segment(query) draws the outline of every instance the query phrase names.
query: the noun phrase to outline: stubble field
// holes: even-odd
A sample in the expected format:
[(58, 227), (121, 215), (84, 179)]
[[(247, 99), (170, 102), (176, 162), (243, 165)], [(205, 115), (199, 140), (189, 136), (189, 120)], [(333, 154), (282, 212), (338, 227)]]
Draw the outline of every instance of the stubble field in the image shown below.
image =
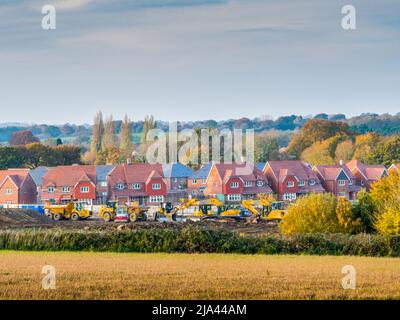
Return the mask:
[[(0, 299), (400, 299), (400, 260), (395, 258), (345, 257), (321, 256), (247, 255), (195, 254), (151, 254), (68, 252), (58, 252), (54, 253), (1, 251), (0, 256)], [(42, 268), (45, 264), (54, 266), (56, 271), (56, 290), (46, 290), (42, 289)], [(356, 290), (343, 290), (342, 285), (342, 268), (346, 265), (353, 265), (356, 270)]]

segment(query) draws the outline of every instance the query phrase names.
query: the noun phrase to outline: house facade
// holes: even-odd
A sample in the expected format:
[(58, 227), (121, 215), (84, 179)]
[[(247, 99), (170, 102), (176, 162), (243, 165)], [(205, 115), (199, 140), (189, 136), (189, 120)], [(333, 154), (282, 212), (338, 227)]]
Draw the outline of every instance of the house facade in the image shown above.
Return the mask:
[(116, 166), (107, 176), (109, 199), (125, 203), (136, 201), (141, 205), (156, 205), (166, 200), (167, 192), (167, 183), (163, 176), (163, 169), (161, 164), (136, 163), (134, 164), (125, 164)]
[(371, 191), (371, 185), (389, 174), (386, 169), (383, 165), (366, 165), (360, 161), (356, 160), (352, 160), (346, 164), (346, 165), (356, 179), (356, 185), (366, 189), (367, 191)]
[(178, 163), (173, 163), (169, 164), (163, 164), (162, 166), (164, 179), (167, 185), (167, 200), (174, 203), (179, 203), (180, 199), (188, 197), (188, 181), (189, 177), (193, 174), (193, 170), (182, 164)]
[(263, 169), (263, 172), (267, 178), (273, 191), (279, 200), (284, 201), (294, 201), (299, 197), (311, 193), (321, 193), (325, 191), (319, 178), (310, 165), (301, 161), (293, 160), (286, 161), (270, 161), (266, 163)]
[(193, 197), (203, 198), (204, 196), (204, 192), (206, 188), (207, 184), (207, 179), (212, 166), (213, 165), (209, 163), (204, 165), (197, 171), (192, 174), (188, 179), (188, 194)]
[(38, 204), (42, 204), (41, 193), (42, 183), (44, 175), (48, 172), (49, 168), (40, 166), (34, 169), (30, 170), (30, 174), (32, 178), (34, 181), (36, 188), (37, 199), (36, 203)]
[(109, 198), (109, 188), (107, 179), (108, 175), (115, 167), (115, 165), (97, 165), (96, 168), (96, 204), (106, 204)]
[(264, 195), (271, 194), (272, 190), (268, 184), (268, 181), (263, 172), (253, 165), (239, 164), (218, 164), (214, 163), (211, 167), (209, 174), (206, 181), (206, 187), (204, 191), (204, 195), (209, 196), (214, 196), (220, 199), (221, 201), (229, 203), (239, 202), (245, 199), (251, 199), (255, 198), (259, 195)]
[(349, 200), (356, 200), (358, 192), (362, 189), (356, 183), (357, 180), (346, 165), (335, 165), (333, 166), (314, 166), (313, 169), (317, 174), (322, 182), (323, 187), (324, 186), (325, 190), (332, 193), (338, 197), (343, 197)]
[(37, 190), (35, 182), (30, 174), (29, 169), (11, 169), (0, 171), (0, 204), (10, 205), (23, 204), (37, 204)]
[(71, 166), (62, 166), (49, 169), (42, 179), (41, 196), (42, 202), (47, 203), (65, 203), (74, 200), (81, 203), (90, 205), (94, 204), (96, 197), (96, 166), (92, 165), (73, 165)]

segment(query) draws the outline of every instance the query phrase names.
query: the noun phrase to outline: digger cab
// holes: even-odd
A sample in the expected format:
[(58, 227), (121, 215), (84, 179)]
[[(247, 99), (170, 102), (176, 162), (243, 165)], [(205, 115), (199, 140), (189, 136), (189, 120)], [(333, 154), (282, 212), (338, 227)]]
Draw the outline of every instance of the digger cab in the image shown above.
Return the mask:
[(164, 202), (160, 204), (160, 207), (161, 211), (167, 213), (167, 214), (172, 212), (173, 208), (174, 208), (171, 202)]

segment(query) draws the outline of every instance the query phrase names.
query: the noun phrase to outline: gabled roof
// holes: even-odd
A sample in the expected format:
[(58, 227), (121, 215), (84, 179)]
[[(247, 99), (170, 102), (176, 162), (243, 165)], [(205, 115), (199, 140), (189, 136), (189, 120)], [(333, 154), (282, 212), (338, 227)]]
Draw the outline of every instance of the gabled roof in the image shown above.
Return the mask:
[(192, 170), (188, 167), (180, 163), (172, 163), (168, 164), (164, 164), (162, 165), (164, 177), (169, 178), (186, 178), (190, 177), (193, 173), (193, 170)]
[(318, 180), (316, 173), (314, 172), (309, 164), (298, 160), (285, 160), (283, 161), (268, 161), (265, 167), (270, 167), (275, 177), (279, 182), (283, 182), (287, 176), (295, 176), (299, 181)]
[(191, 175), (190, 174), (190, 179), (207, 179), (208, 176), (212, 166), (212, 164), (210, 163), (203, 165), (199, 170), (195, 172)]
[(115, 167), (115, 165), (97, 165), (96, 168), (96, 177), (97, 181), (106, 181), (107, 176)]
[(236, 177), (240, 178), (244, 181), (248, 180), (249, 181), (263, 180), (267, 180), (265, 176), (261, 170), (260, 170), (254, 165), (249, 164), (248, 167), (246, 164), (230, 163), (232, 164), (223, 163), (213, 164), (222, 180), (226, 180), (227, 178)]
[(256, 163), (256, 167), (260, 170), (263, 171), (266, 164), (267, 163)]
[(49, 169), (47, 173), (43, 176), (42, 183), (45, 186), (51, 182), (58, 186), (75, 186), (78, 182), (83, 181), (88, 181), (95, 184), (96, 182), (96, 167), (93, 165), (73, 165), (71, 166), (61, 166)]
[(400, 164), (398, 163), (393, 163), (389, 168), (389, 170), (395, 170), (400, 173)]
[(366, 180), (371, 180), (376, 181), (381, 179), (387, 172), (386, 168), (382, 165), (366, 165), (360, 161), (358, 160), (351, 160), (351, 161), (346, 164), (346, 165), (353, 174), (355, 170), (357, 170), (363, 175)]
[(115, 184), (119, 182), (124, 182), (125, 184), (142, 183), (146, 183), (150, 175), (153, 177), (158, 176), (162, 178), (163, 176), (163, 170), (161, 164), (136, 163), (135, 163), (133, 164), (125, 164), (116, 166), (109, 174), (108, 177), (111, 184)]
[(29, 169), (9, 169), (7, 170), (1, 170), (0, 173), (0, 185), (2, 186), (7, 179), (9, 179), (14, 183), (17, 188), (20, 188), (23, 182), (29, 174)]
[(31, 170), (30, 171), (31, 176), (37, 186), (41, 186), (42, 184), (42, 179), (44, 175), (48, 172), (49, 169), (50, 168), (41, 166)]
[(330, 166), (315, 166), (315, 167), (318, 171), (324, 180), (341, 180), (339, 179), (342, 174), (344, 174), (344, 176), (350, 180), (355, 178), (354, 176), (346, 165), (334, 165)]

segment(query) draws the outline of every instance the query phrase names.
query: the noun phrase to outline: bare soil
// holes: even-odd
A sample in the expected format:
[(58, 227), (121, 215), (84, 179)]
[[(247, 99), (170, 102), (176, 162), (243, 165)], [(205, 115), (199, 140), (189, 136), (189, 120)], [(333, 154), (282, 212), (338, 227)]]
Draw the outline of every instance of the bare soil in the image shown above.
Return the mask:
[(113, 222), (107, 223), (99, 219), (93, 218), (81, 221), (62, 221), (56, 222), (33, 210), (19, 209), (0, 209), (0, 229), (31, 228), (61, 228), (65, 229), (104, 230), (112, 230), (120, 228), (137, 229), (151, 229), (158, 228), (179, 230), (188, 226), (199, 226), (214, 230), (234, 230), (243, 235), (251, 236), (271, 234), (279, 233), (278, 224), (274, 222), (264, 222), (249, 224), (243, 221), (222, 220), (222, 221), (205, 220), (205, 221), (168, 222), (146, 221), (124, 224)]

